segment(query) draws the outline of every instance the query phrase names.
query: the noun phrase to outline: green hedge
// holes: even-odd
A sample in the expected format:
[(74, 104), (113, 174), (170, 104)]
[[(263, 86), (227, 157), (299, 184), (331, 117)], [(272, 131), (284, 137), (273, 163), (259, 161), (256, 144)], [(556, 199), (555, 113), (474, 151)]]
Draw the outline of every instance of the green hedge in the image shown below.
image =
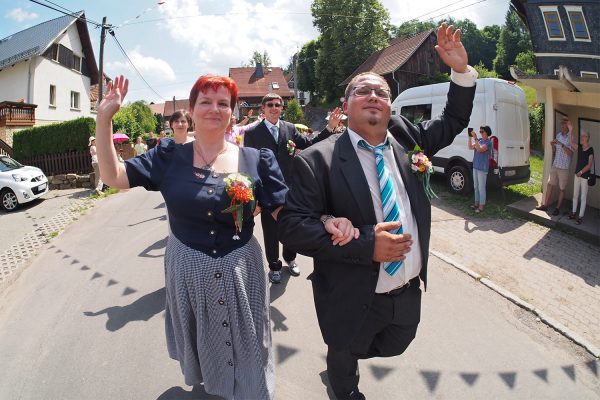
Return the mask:
[(14, 157), (17, 159), (24, 159), (41, 155), (56, 154), (87, 149), (89, 136), (95, 136), (95, 120), (92, 118), (79, 118), (74, 120), (22, 130), (14, 133), (13, 142)]
[(544, 127), (545, 123), (545, 109), (544, 104), (535, 104), (529, 106), (530, 133), (531, 148), (536, 150), (543, 151), (543, 145), (541, 141), (542, 137), (542, 131)]

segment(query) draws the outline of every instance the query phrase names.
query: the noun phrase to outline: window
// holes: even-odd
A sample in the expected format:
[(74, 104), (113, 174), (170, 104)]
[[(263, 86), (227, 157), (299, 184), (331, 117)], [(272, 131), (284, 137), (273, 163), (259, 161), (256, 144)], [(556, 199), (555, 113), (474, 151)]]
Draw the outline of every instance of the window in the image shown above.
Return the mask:
[(279, 83), (277, 82), (272, 82), (272, 88), (275, 90), (280, 88)]
[(404, 106), (401, 109), (401, 115), (405, 117), (413, 123), (418, 123), (422, 121), (431, 119), (431, 110), (432, 104), (418, 104), (420, 105)]
[(80, 72), (81, 72), (81, 64), (82, 58), (74, 54), (73, 55), (73, 64), (72, 69), (76, 70)]
[(49, 105), (53, 107), (56, 107), (56, 86), (54, 85), (50, 85), (49, 90)]
[(583, 78), (593, 78), (598, 79), (599, 76), (597, 72), (584, 71), (580, 71), (580, 76)]
[(557, 6), (539, 6), (542, 13), (544, 20), (549, 40), (565, 40), (563, 29), (559, 14)]
[(585, 19), (582, 10), (582, 6), (564, 6), (568, 16), (571, 28), (575, 41), (590, 41), (590, 38)]
[(49, 59), (56, 61), (58, 61), (58, 53), (59, 53), (57, 44), (53, 44), (44, 52), (43, 56)]
[(71, 99), (70, 101), (71, 109), (80, 109), (80, 94), (79, 92), (71, 91)]

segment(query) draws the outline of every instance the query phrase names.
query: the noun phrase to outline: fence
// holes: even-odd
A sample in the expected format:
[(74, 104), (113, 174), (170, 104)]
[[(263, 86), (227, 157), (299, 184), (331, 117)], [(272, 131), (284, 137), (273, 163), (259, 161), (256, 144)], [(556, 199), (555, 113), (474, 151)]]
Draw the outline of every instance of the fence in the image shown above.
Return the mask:
[(81, 174), (86, 174), (92, 171), (91, 161), (91, 157), (88, 150), (83, 150), (66, 153), (38, 156), (27, 159), (18, 160), (21, 164), (34, 166), (40, 168), (46, 175), (50, 176), (60, 174), (72, 173)]
[(12, 147), (7, 144), (7, 143), (0, 139), (0, 155), (6, 155), (10, 157), (12, 157), (13, 153)]

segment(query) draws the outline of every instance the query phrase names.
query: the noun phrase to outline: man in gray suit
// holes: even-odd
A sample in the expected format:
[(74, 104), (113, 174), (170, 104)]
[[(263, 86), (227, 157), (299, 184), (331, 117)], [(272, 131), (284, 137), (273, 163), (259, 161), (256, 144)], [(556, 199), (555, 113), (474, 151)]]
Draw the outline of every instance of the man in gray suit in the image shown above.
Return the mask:
[[(408, 153), (417, 145), (430, 157), (453, 141), (455, 137), (467, 127), (472, 108), (477, 74), (469, 65), (467, 54), (460, 40), (460, 31), (442, 24), (438, 30), (436, 50), (444, 62), (453, 69), (446, 108), (438, 118), (415, 125), (403, 117), (391, 117), (391, 103), (389, 86), (381, 76), (373, 73), (361, 74), (353, 78), (346, 89), (343, 107), (348, 117), (348, 129), (341, 135), (331, 137), (307, 149), (294, 159), (294, 174), (286, 203), (278, 218), (280, 240), (286, 247), (314, 258), (314, 272), (308, 277), (312, 282), (316, 312), (323, 337), (328, 346), (327, 371), (330, 384), (338, 399), (366, 399), (359, 390), (358, 360), (373, 357), (388, 357), (402, 354), (414, 338), (420, 319), (421, 298), (420, 281), (426, 285), (431, 216), (430, 203), (420, 177), (412, 171)], [(346, 217), (360, 232), (360, 236), (341, 247), (333, 244), (323, 225), (333, 223), (331, 217)]]

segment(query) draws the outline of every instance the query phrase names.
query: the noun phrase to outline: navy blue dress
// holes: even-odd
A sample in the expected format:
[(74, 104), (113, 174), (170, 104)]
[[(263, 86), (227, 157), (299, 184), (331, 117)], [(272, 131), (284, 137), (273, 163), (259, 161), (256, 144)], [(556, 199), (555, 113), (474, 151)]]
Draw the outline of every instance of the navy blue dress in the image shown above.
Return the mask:
[[(234, 220), (231, 214), (221, 212), (232, 203), (226, 192), (224, 179), (230, 173), (216, 173), (210, 170), (193, 167), (193, 143), (177, 144), (170, 140), (162, 140), (157, 147), (142, 155), (126, 161), (125, 166), (131, 187), (142, 186), (149, 190), (160, 190), (166, 202), (171, 230), (165, 254), (165, 283), (167, 295), (165, 321), (167, 344), (170, 356), (179, 361), (187, 384), (192, 386), (203, 382), (206, 392), (228, 399), (239, 398), (273, 399), (275, 384), (271, 339), (267, 275), (260, 246), (252, 234), (254, 223), (252, 215), (253, 204), (245, 205), (242, 229), (236, 241)], [(265, 209), (274, 209), (283, 204), (287, 189), (273, 153), (266, 149), (240, 148), (238, 171), (250, 177), (254, 185), (255, 200)]]

